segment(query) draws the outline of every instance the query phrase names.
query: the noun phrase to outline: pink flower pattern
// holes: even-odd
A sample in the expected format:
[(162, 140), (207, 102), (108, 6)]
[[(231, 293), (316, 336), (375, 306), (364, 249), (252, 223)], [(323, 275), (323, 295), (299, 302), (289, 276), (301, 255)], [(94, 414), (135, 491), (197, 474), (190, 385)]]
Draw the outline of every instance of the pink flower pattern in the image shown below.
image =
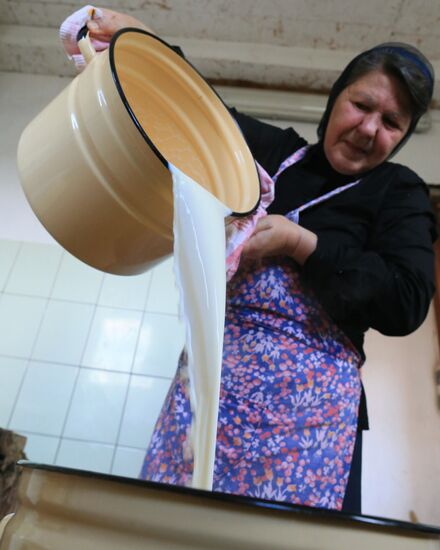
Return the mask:
[[(349, 340), (327, 315), (313, 293), (303, 282), (295, 263), (285, 258), (273, 258), (241, 266), (228, 285), (221, 391), (213, 490), (217, 491), (329, 509), (341, 509), (347, 483), (355, 440), (361, 386), (359, 372), (361, 358)], [(188, 435), (191, 419), (185, 358), (182, 353), (177, 372), (156, 425), (145, 459), (140, 478), (159, 482), (189, 486), (191, 482), (192, 458)]]

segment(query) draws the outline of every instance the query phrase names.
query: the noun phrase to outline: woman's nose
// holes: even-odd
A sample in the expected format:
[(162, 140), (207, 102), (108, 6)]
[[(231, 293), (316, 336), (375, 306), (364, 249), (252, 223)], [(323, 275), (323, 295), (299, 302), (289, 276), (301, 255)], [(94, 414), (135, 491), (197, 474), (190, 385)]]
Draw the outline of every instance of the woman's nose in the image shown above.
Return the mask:
[(371, 138), (375, 136), (379, 127), (379, 121), (377, 116), (373, 113), (369, 113), (364, 116), (360, 125), (360, 128), (364, 135)]

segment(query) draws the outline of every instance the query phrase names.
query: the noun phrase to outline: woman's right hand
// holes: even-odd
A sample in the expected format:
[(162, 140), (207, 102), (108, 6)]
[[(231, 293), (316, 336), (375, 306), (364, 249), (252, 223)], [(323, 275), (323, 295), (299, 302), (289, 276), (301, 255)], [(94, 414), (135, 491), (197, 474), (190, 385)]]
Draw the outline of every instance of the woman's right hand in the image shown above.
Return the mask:
[(243, 256), (254, 259), (259, 259), (268, 256), (285, 255), (290, 256), (302, 266), (316, 248), (317, 244), (317, 236), (312, 232), (291, 221), (286, 216), (270, 214), (259, 219), (253, 233), (243, 248)]
[(114, 34), (122, 28), (131, 27), (142, 29), (154, 34), (156, 34), (152, 30), (143, 23), (134, 17), (104, 8), (99, 8), (102, 13), (102, 17), (96, 17), (96, 16), (86, 23), (89, 30), (90, 37), (105, 42), (109, 42)]

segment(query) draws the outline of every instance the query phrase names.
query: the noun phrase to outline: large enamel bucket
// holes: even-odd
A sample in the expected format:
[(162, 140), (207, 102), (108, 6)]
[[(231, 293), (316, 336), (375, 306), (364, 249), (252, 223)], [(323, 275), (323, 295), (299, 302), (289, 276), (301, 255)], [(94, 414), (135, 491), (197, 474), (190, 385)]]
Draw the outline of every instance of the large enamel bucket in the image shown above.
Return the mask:
[(231, 549), (274, 550), (372, 550), (434, 550), (440, 547), (440, 528), (368, 516), (358, 516), (288, 504), (171, 486), (50, 466), (30, 464), (25, 465), (19, 488), (20, 507), (10, 521), (5, 521), (3, 536), (0, 531), (0, 550), (142, 550), (199, 549), (222, 550)]
[(94, 56), (88, 38), (79, 41), (88, 62), (86, 69), (28, 125), (20, 138), (17, 162), (21, 182), (32, 209), (49, 232), (66, 250), (93, 267), (115, 274), (132, 274), (141, 273), (171, 253), (173, 240), (172, 225), (173, 202), (171, 174), (167, 165), (171, 163), (207, 189), (236, 214), (248, 214), (258, 205), (260, 191), (258, 176), (254, 160), (237, 125), (221, 100), (199, 73), (169, 45), (154, 35), (137, 29), (124, 29), (115, 35), (108, 50)]

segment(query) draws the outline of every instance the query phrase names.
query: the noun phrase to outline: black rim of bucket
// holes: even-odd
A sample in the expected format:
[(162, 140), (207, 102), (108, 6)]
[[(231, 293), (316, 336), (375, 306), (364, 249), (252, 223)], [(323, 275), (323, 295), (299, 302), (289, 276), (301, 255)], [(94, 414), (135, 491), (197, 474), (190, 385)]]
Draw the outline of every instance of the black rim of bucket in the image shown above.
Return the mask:
[[(247, 146), (246, 142), (240, 128), (230, 113), (226, 105), (216, 91), (197, 69), (185, 58), (178, 53), (175, 48), (156, 35), (141, 29), (129, 27), (118, 30), (112, 37), (109, 49), (109, 59), (112, 76), (121, 99), (131, 118), (144, 139), (162, 163), (169, 169), (169, 163), (157, 148), (139, 122), (130, 105), (126, 97), (118, 77), (114, 54), (114, 50), (116, 42), (119, 36), (128, 32), (134, 32), (146, 35), (151, 37), (164, 45), (182, 60), (186, 62), (198, 76), (202, 79), (224, 107), (227, 115), (232, 118), (243, 138), (244, 144)], [(255, 206), (246, 212), (232, 212), (231, 215), (238, 217), (244, 217), (255, 211), (259, 204), (261, 199), (261, 186), (260, 175), (254, 159), (254, 164), (259, 185), (258, 190), (258, 197)], [(79, 37), (81, 29), (78, 34)]]
[(402, 536), (407, 532), (412, 532), (417, 536), (433, 534), (437, 540), (440, 535), (440, 526), (419, 523), (415, 523), (397, 519), (355, 513), (295, 504), (290, 502), (264, 499), (242, 495), (203, 490), (160, 482), (155, 482), (138, 478), (131, 478), (93, 471), (83, 470), (60, 466), (38, 463), (26, 460), (21, 460), (16, 464), (21, 468), (28, 470), (44, 471), (69, 476), (76, 476), (89, 479), (106, 481), (118, 484), (148, 488), (172, 494), (181, 494), (196, 498), (207, 498), (214, 501), (223, 501), (260, 509), (265, 509), (284, 513), (299, 514), (306, 518), (320, 518), (324, 520), (335, 520), (339, 522), (354, 522), (360, 525), (364, 524), (386, 529), (399, 529)]

